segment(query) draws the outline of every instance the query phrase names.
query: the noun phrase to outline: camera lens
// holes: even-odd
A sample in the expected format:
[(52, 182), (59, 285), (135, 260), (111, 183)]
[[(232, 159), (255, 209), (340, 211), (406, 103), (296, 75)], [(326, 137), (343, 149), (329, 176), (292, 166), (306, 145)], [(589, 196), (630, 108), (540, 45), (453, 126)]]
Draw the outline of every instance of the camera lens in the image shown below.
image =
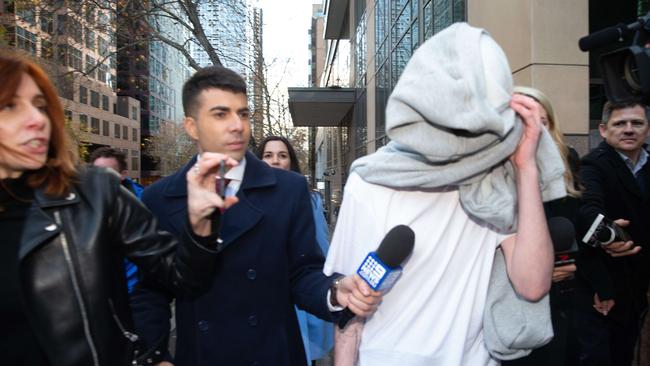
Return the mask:
[(624, 62), (623, 69), (623, 75), (624, 79), (631, 88), (635, 91), (640, 92), (642, 88), (639, 76), (639, 70), (635, 58), (633, 54), (629, 53), (626, 56), (623, 61)]

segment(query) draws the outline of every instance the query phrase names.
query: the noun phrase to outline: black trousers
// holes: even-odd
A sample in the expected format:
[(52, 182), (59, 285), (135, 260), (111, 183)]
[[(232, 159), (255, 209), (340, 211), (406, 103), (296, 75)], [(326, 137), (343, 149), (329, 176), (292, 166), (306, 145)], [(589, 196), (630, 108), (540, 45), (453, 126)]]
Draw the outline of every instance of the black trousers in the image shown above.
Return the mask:
[(587, 302), (585, 298), (577, 302), (574, 314), (575, 326), (578, 336), (579, 358), (579, 366), (629, 366), (633, 362), (635, 346), (639, 335), (640, 328), (643, 323), (642, 314), (632, 306), (623, 302), (617, 303), (607, 316), (601, 314), (593, 308), (593, 295), (591, 295), (591, 301)]

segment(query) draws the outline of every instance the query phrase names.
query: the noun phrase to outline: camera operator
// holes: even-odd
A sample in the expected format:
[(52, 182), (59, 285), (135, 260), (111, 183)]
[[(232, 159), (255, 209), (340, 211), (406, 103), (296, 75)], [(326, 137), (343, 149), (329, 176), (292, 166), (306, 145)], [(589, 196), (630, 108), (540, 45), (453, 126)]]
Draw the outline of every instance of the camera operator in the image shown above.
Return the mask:
[(615, 104), (609, 102), (604, 105), (602, 122), (599, 126), (600, 134), (605, 140), (582, 160), (581, 181), (584, 185), (583, 202), (579, 211), (580, 232), (585, 233), (599, 213), (612, 220), (630, 234), (632, 241), (623, 242), (619, 240), (607, 245), (592, 247), (582, 244), (577, 273), (576, 308), (575, 316), (578, 335), (580, 359), (581, 365), (631, 365), (635, 345), (647, 306), (646, 294), (649, 278), (648, 248), (641, 250), (643, 246), (650, 246), (650, 167), (645, 143), (650, 131), (648, 124), (646, 107), (638, 102)]

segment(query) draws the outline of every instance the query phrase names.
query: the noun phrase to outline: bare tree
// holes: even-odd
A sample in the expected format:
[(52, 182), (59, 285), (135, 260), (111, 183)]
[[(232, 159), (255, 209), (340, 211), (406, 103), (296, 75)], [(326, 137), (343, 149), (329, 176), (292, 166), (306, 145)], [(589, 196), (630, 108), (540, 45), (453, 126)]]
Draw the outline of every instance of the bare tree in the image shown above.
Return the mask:
[(175, 123), (166, 121), (161, 123), (160, 128), (158, 133), (147, 138), (148, 147), (150, 152), (159, 159), (159, 168), (163, 176), (169, 175), (179, 170), (183, 165), (187, 163), (196, 152), (196, 145), (186, 133), (182, 125)]

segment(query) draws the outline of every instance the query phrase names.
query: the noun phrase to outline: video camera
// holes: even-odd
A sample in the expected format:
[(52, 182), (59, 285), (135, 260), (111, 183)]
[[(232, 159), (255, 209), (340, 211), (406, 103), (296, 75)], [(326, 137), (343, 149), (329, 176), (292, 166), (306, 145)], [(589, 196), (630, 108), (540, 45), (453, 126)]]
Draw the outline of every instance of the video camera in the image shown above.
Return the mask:
[(608, 100), (614, 103), (621, 103), (633, 101), (640, 101), (650, 106), (650, 47), (649, 41), (650, 29), (650, 11), (645, 16), (641, 17), (635, 22), (628, 25), (621, 24), (598, 31), (581, 38), (579, 42), (580, 49), (585, 52), (612, 44), (622, 42), (632, 36), (632, 45), (600, 56), (600, 68), (604, 82), (605, 92)]

